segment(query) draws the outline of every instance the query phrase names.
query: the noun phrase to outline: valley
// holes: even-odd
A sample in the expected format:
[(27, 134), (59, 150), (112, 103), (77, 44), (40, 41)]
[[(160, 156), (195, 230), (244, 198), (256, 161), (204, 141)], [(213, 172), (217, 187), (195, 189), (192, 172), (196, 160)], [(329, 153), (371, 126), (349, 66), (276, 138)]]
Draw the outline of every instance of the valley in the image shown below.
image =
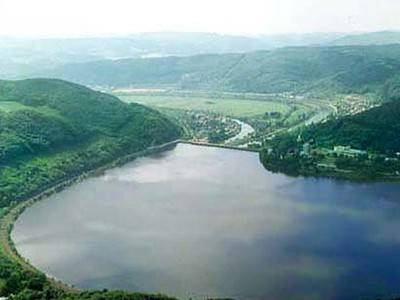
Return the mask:
[[(227, 142), (233, 145), (245, 145), (249, 144), (259, 148), (266, 138), (272, 136), (277, 132), (293, 130), (304, 125), (322, 121), (335, 112), (334, 108), (328, 100), (312, 96), (294, 96), (286, 93), (278, 94), (259, 94), (186, 91), (168, 90), (158, 91), (138, 90), (118, 90), (109, 91), (126, 103), (136, 102), (156, 109), (168, 116), (184, 128), (188, 138), (192, 139), (222, 143)], [(252, 127), (251, 133), (233, 141), (231, 139), (232, 124), (225, 121), (238, 119)], [(217, 128), (208, 126), (209, 121), (221, 122), (223, 119), (226, 124)], [(216, 139), (212, 136), (216, 134), (222, 137)], [(194, 120), (200, 118), (200, 123)]]
[[(29, 60), (26, 56), (28, 41), (7, 40), (10, 48), (0, 46), (0, 76), (7, 78), (41, 77), (13, 81), (0, 79), (0, 296), (13, 300), (133, 300), (204, 299), (387, 299), (398, 294), (398, 245), (396, 236), (400, 173), (400, 51), (398, 33), (383, 32), (367, 34), (319, 34), (268, 38), (232, 37), (210, 34), (153, 34), (115, 38), (41, 40)], [(65, 48), (59, 53), (53, 43)]]

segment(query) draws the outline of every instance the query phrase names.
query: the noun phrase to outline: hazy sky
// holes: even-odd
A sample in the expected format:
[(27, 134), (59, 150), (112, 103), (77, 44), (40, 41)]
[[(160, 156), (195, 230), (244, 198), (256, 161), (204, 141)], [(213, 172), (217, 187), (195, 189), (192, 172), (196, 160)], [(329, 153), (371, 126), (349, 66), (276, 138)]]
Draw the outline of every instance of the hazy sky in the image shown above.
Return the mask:
[(143, 0), (0, 0), (0, 35), (36, 35), (47, 36), (123, 34), (153, 31), (196, 31), (235, 34), (263, 34), (305, 32), (318, 32), (371, 31), (400, 29), (400, 0)]

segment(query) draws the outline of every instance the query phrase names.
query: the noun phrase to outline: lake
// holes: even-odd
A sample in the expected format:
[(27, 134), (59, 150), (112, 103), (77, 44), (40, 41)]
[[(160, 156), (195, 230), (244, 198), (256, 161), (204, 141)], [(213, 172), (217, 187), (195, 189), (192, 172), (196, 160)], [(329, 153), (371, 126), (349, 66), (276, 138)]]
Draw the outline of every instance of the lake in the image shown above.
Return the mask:
[(173, 150), (149, 157), (140, 158), (122, 167), (109, 170), (102, 176), (90, 178), (28, 208), (16, 222), (12, 235), (18, 251), (34, 265), (50, 275), (81, 288), (99, 289), (104, 288), (163, 293), (184, 298), (227, 297), (243, 299), (373, 299), (380, 295), (400, 295), (400, 185), (387, 183), (360, 184), (324, 179), (293, 178), (270, 173), (263, 168), (256, 153), (180, 144)]

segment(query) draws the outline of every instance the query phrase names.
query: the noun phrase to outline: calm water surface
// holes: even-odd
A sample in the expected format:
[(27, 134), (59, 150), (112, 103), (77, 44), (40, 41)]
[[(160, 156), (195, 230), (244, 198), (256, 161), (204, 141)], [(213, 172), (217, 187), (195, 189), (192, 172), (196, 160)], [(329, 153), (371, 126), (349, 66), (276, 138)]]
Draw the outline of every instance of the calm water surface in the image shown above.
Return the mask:
[(179, 144), (174, 150), (156, 156), (139, 159), (122, 167), (108, 171), (104, 176), (89, 179), (28, 208), (17, 221), (12, 236), (20, 253), (43, 271), (64, 281), (82, 288), (103, 288), (165, 293), (186, 298), (198, 298), (224, 296), (240, 299), (370, 299), (382, 295), (400, 294), (400, 186), (393, 184), (355, 184), (329, 180), (295, 179), (269, 173), (260, 164), (257, 154)]

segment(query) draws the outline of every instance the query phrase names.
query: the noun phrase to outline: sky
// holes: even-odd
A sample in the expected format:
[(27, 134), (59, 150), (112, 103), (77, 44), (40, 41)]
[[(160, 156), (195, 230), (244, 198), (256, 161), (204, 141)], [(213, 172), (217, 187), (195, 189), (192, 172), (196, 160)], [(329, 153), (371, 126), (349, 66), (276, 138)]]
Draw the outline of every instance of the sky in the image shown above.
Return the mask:
[(143, 32), (171, 31), (176, 32), (211, 32), (224, 34), (249, 35), (318, 32), (359, 32), (389, 30), (400, 30), (400, 0), (142, 0), (0, 0), (0, 35), (17, 36), (52, 36), (56, 37), (81, 36), (122, 35)]

